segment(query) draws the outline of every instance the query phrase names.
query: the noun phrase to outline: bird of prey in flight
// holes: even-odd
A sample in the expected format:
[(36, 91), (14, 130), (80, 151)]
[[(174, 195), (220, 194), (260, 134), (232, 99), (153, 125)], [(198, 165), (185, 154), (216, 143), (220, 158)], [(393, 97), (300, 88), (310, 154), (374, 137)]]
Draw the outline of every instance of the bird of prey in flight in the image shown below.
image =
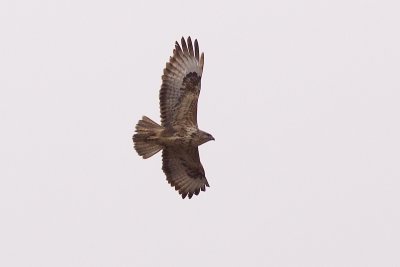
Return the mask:
[(215, 139), (212, 135), (199, 129), (197, 121), (197, 110), (198, 100), (201, 88), (201, 81), (204, 63), (204, 53), (199, 54), (199, 46), (196, 39), (193, 44), (189, 36), (186, 42), (182, 36), (181, 45), (176, 41), (173, 55), (167, 63), (162, 76), (162, 83), (159, 95), (161, 118), (161, 126), (144, 115), (137, 124), (135, 133), (133, 137), (134, 147), (138, 154), (146, 159), (162, 150), (162, 168), (170, 185), (175, 188), (184, 199), (187, 195), (191, 199), (193, 194), (198, 195), (200, 191), (205, 191), (209, 184), (206, 178), (204, 169), (200, 161), (198, 146)]

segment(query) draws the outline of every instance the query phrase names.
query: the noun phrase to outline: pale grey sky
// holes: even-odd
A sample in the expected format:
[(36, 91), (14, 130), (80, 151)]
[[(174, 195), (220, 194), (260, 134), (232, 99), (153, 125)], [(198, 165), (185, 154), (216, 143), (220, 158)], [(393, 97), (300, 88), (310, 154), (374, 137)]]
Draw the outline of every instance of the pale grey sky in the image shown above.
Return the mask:
[[(0, 266), (324, 266), (400, 266), (400, 140), (400, 34), (399, 1), (203, 1), (194, 3), (186, 1), (40, 1), (2, 0), (0, 4), (0, 163)], [(217, 139), (200, 147), (201, 157), (211, 188), (190, 200), (183, 200), (167, 183), (161, 168), (160, 154), (146, 160), (141, 159), (132, 148), (131, 136), (137, 120), (144, 114), (159, 122), (158, 93), (162, 71), (173, 49), (175, 40), (188, 35), (199, 40), (200, 50), (205, 52), (205, 63), (199, 107), (199, 126)]]

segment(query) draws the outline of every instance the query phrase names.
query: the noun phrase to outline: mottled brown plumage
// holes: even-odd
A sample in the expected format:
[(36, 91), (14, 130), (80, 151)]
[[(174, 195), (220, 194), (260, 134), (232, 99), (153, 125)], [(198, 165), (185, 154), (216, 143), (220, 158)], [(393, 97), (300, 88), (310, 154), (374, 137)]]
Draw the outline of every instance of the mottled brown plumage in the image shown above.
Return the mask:
[(194, 48), (190, 37), (186, 41), (182, 36), (181, 43), (181, 47), (176, 41), (174, 51), (172, 56), (167, 64), (162, 77), (162, 83), (159, 96), (161, 117), (161, 126), (145, 116), (140, 120), (136, 126), (136, 132), (133, 137), (134, 147), (140, 156), (147, 159), (162, 150), (163, 164), (162, 168), (167, 177), (167, 181), (181, 194), (182, 198), (188, 197), (191, 198), (193, 194), (198, 195), (200, 191), (204, 191), (209, 185), (205, 176), (205, 173), (199, 157), (198, 146), (206, 142), (214, 139), (211, 135), (203, 131), (199, 130), (197, 122), (197, 105), (201, 87), (201, 80), (204, 62), (204, 54), (199, 55), (199, 47), (196, 39), (194, 43)]

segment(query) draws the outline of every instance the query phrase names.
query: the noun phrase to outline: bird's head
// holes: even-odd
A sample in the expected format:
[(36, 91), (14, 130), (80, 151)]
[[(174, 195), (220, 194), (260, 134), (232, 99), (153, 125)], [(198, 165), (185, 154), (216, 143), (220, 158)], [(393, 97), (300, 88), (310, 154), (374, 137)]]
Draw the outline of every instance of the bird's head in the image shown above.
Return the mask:
[(213, 136), (212, 135), (208, 133), (203, 131), (199, 131), (199, 133), (200, 145), (212, 140), (215, 140)]

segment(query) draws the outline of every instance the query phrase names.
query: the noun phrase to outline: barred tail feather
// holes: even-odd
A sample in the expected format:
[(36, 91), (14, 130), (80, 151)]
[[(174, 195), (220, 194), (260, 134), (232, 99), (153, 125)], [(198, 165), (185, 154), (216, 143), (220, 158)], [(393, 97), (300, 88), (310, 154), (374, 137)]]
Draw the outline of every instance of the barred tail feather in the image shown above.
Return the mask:
[(158, 134), (163, 130), (163, 127), (158, 124), (147, 117), (143, 116), (141, 120), (137, 123), (136, 128), (136, 132), (133, 136), (134, 147), (139, 155), (146, 159), (152, 156), (164, 148), (157, 143)]

